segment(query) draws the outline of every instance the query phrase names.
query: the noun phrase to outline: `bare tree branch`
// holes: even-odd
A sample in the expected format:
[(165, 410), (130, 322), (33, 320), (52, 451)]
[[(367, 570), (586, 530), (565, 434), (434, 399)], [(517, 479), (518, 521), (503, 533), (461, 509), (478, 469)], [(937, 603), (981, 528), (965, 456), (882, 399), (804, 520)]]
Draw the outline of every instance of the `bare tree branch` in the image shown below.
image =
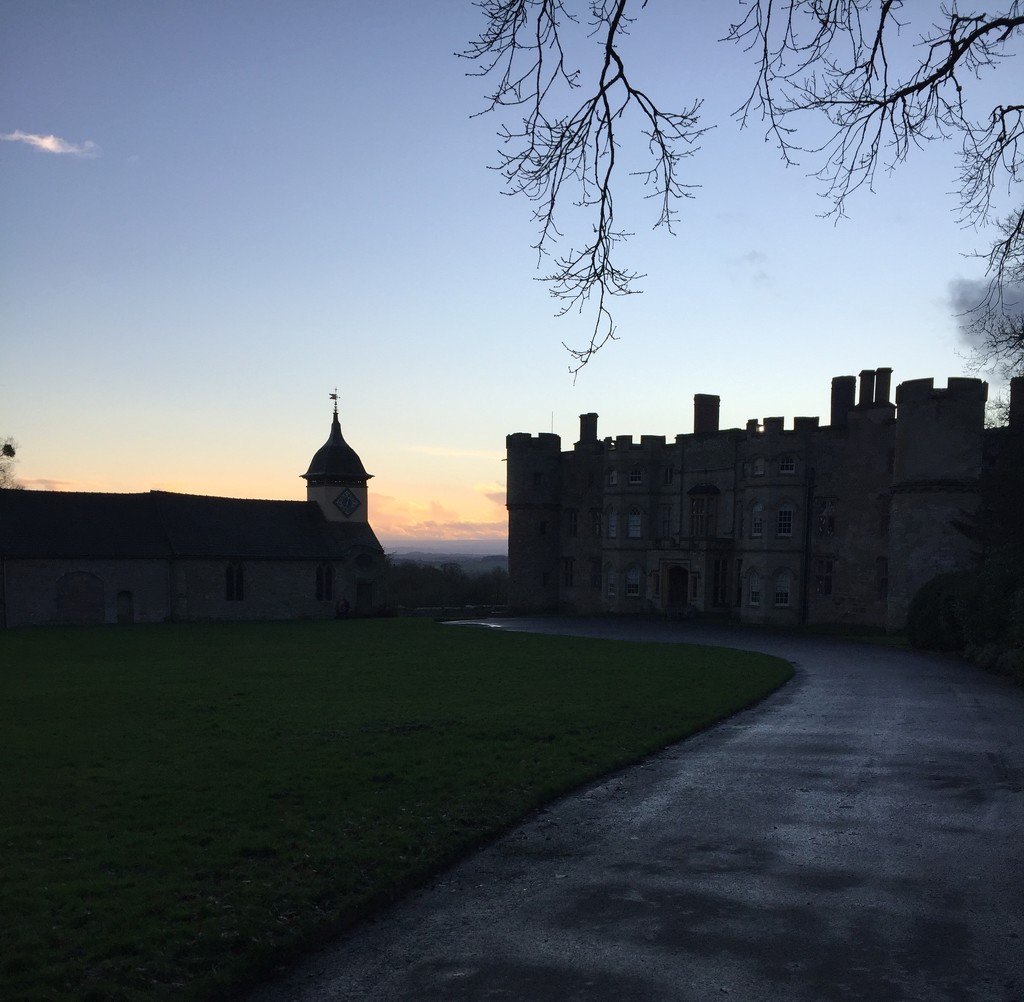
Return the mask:
[[(1001, 314), (1005, 289), (1019, 281), (1024, 234), (1024, 203), (1005, 220), (995, 219), (1003, 195), (1021, 204), (1019, 189), (1024, 158), (1024, 104), (997, 104), (979, 121), (968, 112), (965, 92), (970, 83), (1003, 65), (1024, 36), (1024, 7), (1021, 0), (1010, 0), (1001, 12), (989, 14), (961, 13), (955, 2), (941, 4), (937, 20), (908, 45), (910, 11), (917, 13), (920, 5), (886, 0), (751, 0), (742, 19), (731, 27), (726, 38), (757, 54), (759, 66), (755, 83), (736, 115), (744, 126), (759, 115), (788, 164), (807, 153), (824, 160), (816, 172), (833, 207), (827, 215), (844, 216), (849, 195), (863, 187), (873, 188), (879, 168), (892, 171), (916, 149), (934, 140), (960, 137), (959, 187), (961, 222), (978, 227), (997, 224), (999, 235), (985, 255), (991, 282), (978, 310), (983, 323)], [(829, 122), (831, 130), (820, 144), (808, 146), (797, 143), (798, 125), (808, 113)]]
[[(479, 75), (495, 77), (497, 84), (489, 98), (488, 112), (507, 106), (523, 109), (520, 127), (501, 129), (503, 147), (497, 167), (506, 179), (508, 194), (524, 196), (537, 204), (533, 215), (540, 228), (535, 248), (540, 258), (548, 257), (563, 234), (559, 224), (564, 200), (588, 213), (591, 238), (555, 256), (553, 270), (543, 278), (560, 304), (558, 316), (593, 305), (596, 319), (586, 346), (569, 349), (575, 375), (615, 333), (611, 299), (636, 293), (635, 282), (644, 276), (618, 265), (617, 247), (631, 235), (617, 226), (613, 199), (620, 131), (632, 115), (647, 141), (650, 167), (636, 173), (659, 206), (654, 226), (673, 230), (676, 200), (693, 195), (680, 175), (681, 161), (693, 153), (704, 128), (699, 125), (700, 100), (683, 111), (665, 111), (628, 75), (618, 47), (633, 20), (626, 13), (629, 0), (589, 0), (588, 36), (599, 45), (596, 73), (581, 101), (576, 93), (581, 89), (581, 70), (568, 64), (562, 36), (583, 27), (561, 0), (479, 0), (487, 23), (478, 40), (462, 55), (477, 62)], [(562, 193), (567, 183), (573, 190), (569, 197)]]
[[(999, 234), (984, 257), (990, 279), (987, 295), (977, 304), (977, 319), (1005, 314), (1006, 291), (1020, 281), (1024, 248), (1024, 203), (1019, 186), (1024, 165), (1024, 103), (998, 103), (979, 119), (967, 100), (968, 89), (1014, 56), (1024, 35), (1024, 0), (1003, 0), (995, 13), (962, 12), (955, 0), (941, 3), (922, 32), (912, 33), (911, 19), (924, 5), (897, 0), (738, 0), (741, 16), (725, 37), (755, 55), (757, 69), (752, 87), (735, 114), (743, 126), (760, 118), (787, 164), (815, 156), (832, 217), (843, 217), (849, 197), (862, 188), (873, 189), (879, 170), (892, 171), (916, 150), (936, 140), (959, 139), (960, 222), (978, 228), (994, 225)], [(548, 257), (561, 237), (566, 203), (588, 214), (591, 236), (554, 257), (554, 268), (545, 278), (563, 313), (593, 306), (596, 320), (586, 347), (570, 350), (576, 373), (615, 333), (610, 300), (634, 293), (641, 275), (618, 264), (619, 245), (630, 235), (617, 224), (613, 203), (621, 135), (634, 121), (647, 139), (650, 167), (638, 174), (659, 206), (655, 224), (672, 231), (678, 200), (694, 193), (680, 175), (682, 159), (693, 154), (702, 132), (699, 99), (683, 111), (665, 111), (630, 77), (619, 46), (635, 19), (626, 12), (646, 8), (648, 0), (476, 0), (486, 22), (480, 37), (462, 55), (477, 62), (476, 73), (496, 81), (485, 112), (516, 107), (523, 116), (519, 128), (503, 128), (499, 164), (509, 194), (525, 196), (536, 204), (538, 257)], [(593, 67), (580, 68), (569, 58), (570, 41), (585, 32), (592, 43)], [(1015, 208), (1004, 218), (1006, 200)]]

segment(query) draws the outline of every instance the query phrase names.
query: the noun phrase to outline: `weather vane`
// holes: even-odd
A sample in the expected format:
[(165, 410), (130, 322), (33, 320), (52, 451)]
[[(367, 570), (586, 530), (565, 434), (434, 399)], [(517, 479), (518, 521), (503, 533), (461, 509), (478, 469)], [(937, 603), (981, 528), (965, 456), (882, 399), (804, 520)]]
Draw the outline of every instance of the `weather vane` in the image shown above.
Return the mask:
[(334, 412), (336, 416), (338, 412), (337, 400), (338, 402), (338, 392), (336, 386), (333, 393), (329, 394), (329, 398), (334, 402)]

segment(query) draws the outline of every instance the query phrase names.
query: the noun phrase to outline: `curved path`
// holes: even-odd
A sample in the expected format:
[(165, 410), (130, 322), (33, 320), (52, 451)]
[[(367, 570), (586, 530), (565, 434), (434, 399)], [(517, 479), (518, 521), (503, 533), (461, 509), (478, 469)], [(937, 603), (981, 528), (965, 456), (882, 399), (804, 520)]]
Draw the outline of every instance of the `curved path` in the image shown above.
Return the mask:
[(688, 625), (594, 620), (508, 619), (499, 628), (670, 642), (707, 643), (777, 654), (796, 663), (795, 679), (755, 708), (553, 805), (387, 913), (252, 997), (252, 1002), (407, 1002), (509, 1000), (516, 1002), (672, 1002), (869, 1000), (873, 1002), (1008, 1002), (1024, 1000), (1024, 692), (950, 659), (872, 646)]

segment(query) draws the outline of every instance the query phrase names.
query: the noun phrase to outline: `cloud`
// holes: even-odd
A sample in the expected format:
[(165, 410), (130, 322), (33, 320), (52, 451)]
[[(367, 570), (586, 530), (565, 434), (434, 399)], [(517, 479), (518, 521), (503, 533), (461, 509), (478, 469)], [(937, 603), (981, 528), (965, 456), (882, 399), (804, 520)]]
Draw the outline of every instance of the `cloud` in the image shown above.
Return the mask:
[(76, 481), (39, 477), (24, 478), (18, 477), (17, 482), (25, 488), (31, 490), (60, 491), (78, 491), (83, 490), (82, 486)]
[(948, 288), (948, 302), (959, 328), (958, 334), (961, 342), (973, 348), (981, 348), (988, 338), (991, 324), (984, 322), (989, 307), (1008, 315), (1015, 315), (1024, 309), (1024, 283), (1007, 282), (1002, 288), (1002, 304), (990, 303), (991, 287), (990, 279), (984, 278), (968, 279), (958, 278), (950, 281)]
[(33, 147), (42, 152), (88, 158), (100, 156), (100, 149), (97, 144), (89, 140), (79, 144), (72, 143), (53, 135), (43, 135), (27, 133), (17, 130), (13, 132), (0, 134), (0, 139), (11, 142), (20, 142)]
[(757, 284), (769, 282), (771, 277), (765, 267), (768, 261), (767, 254), (757, 250), (753, 250), (733, 259), (730, 263), (734, 280), (737, 278)]
[(960, 278), (952, 280), (949, 284), (949, 301), (955, 315), (960, 316), (968, 313), (976, 308), (985, 300), (989, 290), (989, 281), (985, 279), (967, 279)]
[(504, 517), (497, 521), (468, 519), (454, 510), (434, 500), (423, 502), (400, 499), (386, 495), (373, 494), (370, 500), (370, 522), (379, 537), (386, 538), (391, 543), (418, 540), (463, 540), (486, 539), (503, 540), (507, 534), (507, 521)]

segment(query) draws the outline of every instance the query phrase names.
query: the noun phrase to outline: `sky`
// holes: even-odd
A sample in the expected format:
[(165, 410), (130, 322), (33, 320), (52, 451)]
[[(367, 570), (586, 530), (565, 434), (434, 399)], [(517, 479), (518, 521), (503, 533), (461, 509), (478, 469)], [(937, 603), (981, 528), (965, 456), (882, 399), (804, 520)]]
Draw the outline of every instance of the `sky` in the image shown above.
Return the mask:
[(655, 210), (627, 180), (615, 207), (632, 238), (622, 262), (645, 275), (638, 294), (616, 304), (618, 335), (574, 380), (563, 343), (582, 345), (592, 324), (587, 314), (559, 318), (537, 266), (531, 204), (506, 196), (495, 165), (501, 119), (481, 112), (488, 86), (454, 55), (479, 33), (483, 17), (470, 0), (335, 2), (327, 0), (3, 0), (0, 7), (0, 334), (5, 380), (0, 395), (0, 434), (18, 442), (17, 478), (29, 489), (129, 492), (156, 489), (239, 497), (302, 499), (309, 460), (328, 437), (335, 388), (344, 435), (370, 472), (370, 521), (389, 551), (455, 541), (500, 553), (506, 535), (504, 441), (509, 432), (557, 432), (571, 449), (582, 412), (599, 413), (599, 436), (689, 433), (695, 392), (720, 394), (723, 428), (766, 416), (827, 415), (831, 377), (888, 365), (896, 382), (971, 374), (950, 298), (955, 282), (980, 280), (984, 265), (970, 256), (986, 239), (957, 221), (955, 143), (933, 143), (851, 202), (845, 220), (828, 220), (812, 163), (786, 168), (758, 125), (742, 130), (730, 116), (754, 82), (751, 55), (722, 42), (736, 5), (722, 0), (652, 1), (633, 27), (627, 48), (637, 81), (670, 108), (701, 99), (708, 131), (686, 168), (696, 196), (682, 204), (675, 237), (653, 228)]

